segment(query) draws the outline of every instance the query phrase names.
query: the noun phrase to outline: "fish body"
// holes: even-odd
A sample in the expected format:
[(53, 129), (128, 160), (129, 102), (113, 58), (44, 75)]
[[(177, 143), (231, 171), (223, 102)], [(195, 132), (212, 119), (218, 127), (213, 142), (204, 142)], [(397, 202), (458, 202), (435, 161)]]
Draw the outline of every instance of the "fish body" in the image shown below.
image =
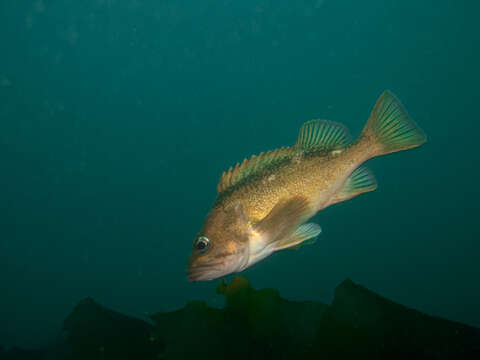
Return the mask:
[(325, 120), (315, 120), (305, 123), (300, 130), (297, 143), (293, 146), (253, 156), (223, 174), (217, 187), (218, 196), (201, 230), (195, 239), (188, 267), (189, 281), (210, 280), (234, 272), (239, 272), (260, 261), (274, 252), (289, 248), (295, 248), (310, 242), (322, 232), (319, 225), (306, 222), (319, 211), (333, 204), (350, 199), (362, 193), (374, 190), (377, 186), (374, 175), (361, 164), (373, 157), (418, 146), (426, 141), (424, 133), (410, 118), (396, 97), (387, 91), (380, 96), (362, 133), (353, 143), (344, 125)]

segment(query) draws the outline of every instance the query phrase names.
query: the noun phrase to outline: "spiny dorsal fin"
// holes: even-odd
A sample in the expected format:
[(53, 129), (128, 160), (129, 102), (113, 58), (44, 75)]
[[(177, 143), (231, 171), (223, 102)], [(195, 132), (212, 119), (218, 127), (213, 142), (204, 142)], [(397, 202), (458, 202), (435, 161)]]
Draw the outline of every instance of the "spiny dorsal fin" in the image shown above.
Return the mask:
[(375, 190), (377, 187), (377, 183), (375, 178), (372, 172), (366, 167), (360, 166), (348, 177), (343, 187), (334, 197), (329, 203), (329, 205), (343, 201), (348, 200), (360, 194), (371, 191)]
[(244, 159), (242, 163), (237, 163), (235, 168), (230, 167), (230, 169), (222, 174), (220, 181), (217, 187), (217, 192), (220, 193), (251, 175), (258, 174), (263, 170), (275, 164), (277, 164), (283, 161), (291, 155), (291, 148), (287, 147), (281, 147), (283, 148), (263, 153), (263, 152), (258, 155), (254, 155), (249, 159)]
[(332, 150), (344, 148), (350, 143), (351, 138), (346, 127), (339, 123), (327, 120), (311, 120), (302, 125), (299, 134), (296, 147), (303, 150)]

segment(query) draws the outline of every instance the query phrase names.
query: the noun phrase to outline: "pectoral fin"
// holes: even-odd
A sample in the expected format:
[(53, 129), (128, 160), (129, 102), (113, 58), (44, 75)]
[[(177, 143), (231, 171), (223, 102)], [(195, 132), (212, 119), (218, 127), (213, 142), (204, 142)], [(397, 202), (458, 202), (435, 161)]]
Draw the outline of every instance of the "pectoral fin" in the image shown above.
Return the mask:
[(280, 200), (272, 209), (267, 216), (260, 221), (255, 227), (255, 231), (259, 233), (266, 243), (272, 243), (278, 241), (291, 233), (308, 215), (310, 211), (310, 206), (308, 200), (303, 197), (295, 197), (293, 198)]

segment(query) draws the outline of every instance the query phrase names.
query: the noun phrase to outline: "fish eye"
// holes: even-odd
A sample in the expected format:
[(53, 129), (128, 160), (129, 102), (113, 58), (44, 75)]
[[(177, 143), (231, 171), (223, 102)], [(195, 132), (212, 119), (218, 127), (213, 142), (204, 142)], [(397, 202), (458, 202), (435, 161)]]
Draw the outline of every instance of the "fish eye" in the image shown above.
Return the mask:
[(208, 248), (210, 244), (210, 240), (206, 237), (205, 236), (201, 236), (197, 238), (194, 244), (194, 247), (201, 252), (205, 252)]

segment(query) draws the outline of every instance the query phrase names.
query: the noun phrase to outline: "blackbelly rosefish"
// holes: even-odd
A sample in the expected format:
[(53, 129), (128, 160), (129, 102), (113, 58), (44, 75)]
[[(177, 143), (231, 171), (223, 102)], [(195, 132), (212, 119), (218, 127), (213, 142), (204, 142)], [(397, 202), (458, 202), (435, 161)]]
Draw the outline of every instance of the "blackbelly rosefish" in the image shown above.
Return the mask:
[(350, 199), (362, 193), (373, 191), (377, 186), (374, 176), (362, 163), (374, 157), (419, 146), (427, 140), (424, 133), (410, 118), (398, 99), (390, 92), (386, 91), (379, 98), (359, 138), (352, 143), (346, 128), (341, 124), (326, 120), (311, 120), (301, 127), (296, 145), (255, 155), (223, 173), (217, 188), (218, 196), (200, 231), (194, 240), (188, 267), (188, 277), (190, 281), (211, 280), (235, 272), (240, 272), (277, 251), (297, 247), (314, 241), (321, 232), (320, 225), (306, 222), (319, 211), (333, 204)]

